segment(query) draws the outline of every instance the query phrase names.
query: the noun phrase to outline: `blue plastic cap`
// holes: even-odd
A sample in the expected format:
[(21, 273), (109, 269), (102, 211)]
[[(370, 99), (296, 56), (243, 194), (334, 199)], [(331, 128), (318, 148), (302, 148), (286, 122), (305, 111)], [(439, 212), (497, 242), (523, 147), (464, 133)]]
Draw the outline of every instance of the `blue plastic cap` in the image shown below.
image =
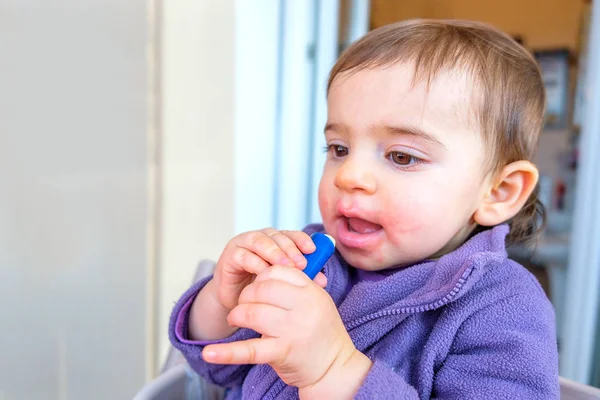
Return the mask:
[(335, 251), (335, 240), (329, 235), (317, 232), (311, 235), (311, 238), (316, 246), (316, 250), (313, 253), (304, 255), (308, 262), (306, 268), (303, 270), (311, 280), (321, 271), (325, 264)]

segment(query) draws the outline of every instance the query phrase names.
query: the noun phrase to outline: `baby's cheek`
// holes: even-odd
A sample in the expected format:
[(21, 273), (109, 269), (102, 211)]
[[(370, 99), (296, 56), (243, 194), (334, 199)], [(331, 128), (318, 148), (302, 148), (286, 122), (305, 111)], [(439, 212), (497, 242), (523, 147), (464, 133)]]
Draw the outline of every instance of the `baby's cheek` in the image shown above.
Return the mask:
[(385, 215), (386, 227), (399, 234), (412, 234), (421, 229), (427, 222), (429, 211), (429, 202), (425, 199), (421, 199), (414, 195), (410, 195), (390, 201), (382, 207), (383, 214)]
[(397, 245), (407, 245), (424, 240), (430, 241), (434, 240), (436, 233), (440, 233), (445, 227), (446, 216), (450, 211), (440, 195), (435, 196), (431, 196), (421, 193), (421, 197), (413, 196), (405, 198), (404, 201), (398, 201), (386, 207), (388, 215), (386, 229), (393, 242)]
[(324, 218), (328, 217), (331, 212), (331, 205), (332, 201), (329, 195), (324, 191), (320, 190), (319, 193), (318, 198), (319, 206), (322, 218)]
[(400, 235), (411, 234), (421, 229), (423, 225), (423, 221), (420, 215), (416, 213), (405, 212), (402, 210), (396, 212), (392, 214), (388, 214), (387, 220), (385, 225), (387, 231), (392, 232), (396, 235)]

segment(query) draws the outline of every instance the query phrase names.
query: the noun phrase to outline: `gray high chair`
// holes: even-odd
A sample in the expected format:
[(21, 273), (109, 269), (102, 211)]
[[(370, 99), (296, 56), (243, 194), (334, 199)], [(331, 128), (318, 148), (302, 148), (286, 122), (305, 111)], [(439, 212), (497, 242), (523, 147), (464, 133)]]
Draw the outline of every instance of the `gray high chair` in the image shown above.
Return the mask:
[[(209, 383), (195, 373), (187, 364), (184, 358), (178, 351), (171, 347), (166, 360), (161, 370), (161, 374), (142, 388), (133, 399), (136, 400), (220, 400), (224, 398), (225, 389)], [(565, 400), (600, 400), (600, 389), (560, 377), (560, 399)], [(204, 260), (199, 263), (193, 281), (195, 282), (212, 273), (215, 263), (209, 260)]]

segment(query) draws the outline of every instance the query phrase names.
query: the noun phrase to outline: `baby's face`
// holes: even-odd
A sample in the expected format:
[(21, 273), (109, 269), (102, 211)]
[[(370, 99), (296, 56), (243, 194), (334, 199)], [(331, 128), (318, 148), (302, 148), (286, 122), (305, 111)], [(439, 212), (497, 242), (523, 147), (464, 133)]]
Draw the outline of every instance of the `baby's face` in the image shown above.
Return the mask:
[(319, 204), (326, 231), (336, 239), (337, 247), (345, 260), (355, 267), (367, 270), (379, 270), (439, 256), (461, 245), (473, 228), (472, 216), (488, 190), (484, 170), (486, 151), (471, 108), (471, 88), (468, 77), (458, 72), (441, 72), (427, 90), (423, 82), (411, 88), (413, 65), (395, 65), (391, 67), (365, 70), (336, 77), (328, 94), (328, 120), (325, 133), (329, 150), (319, 189)]

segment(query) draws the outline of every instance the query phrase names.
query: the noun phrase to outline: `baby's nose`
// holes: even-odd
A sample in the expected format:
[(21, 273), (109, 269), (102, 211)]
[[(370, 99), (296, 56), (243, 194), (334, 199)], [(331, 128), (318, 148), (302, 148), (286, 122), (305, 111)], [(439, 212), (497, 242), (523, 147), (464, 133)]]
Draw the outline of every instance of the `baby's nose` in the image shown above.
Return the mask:
[(376, 181), (374, 173), (367, 163), (354, 160), (349, 156), (343, 163), (338, 170), (334, 182), (335, 186), (342, 190), (349, 191), (363, 191), (371, 194), (376, 191)]

